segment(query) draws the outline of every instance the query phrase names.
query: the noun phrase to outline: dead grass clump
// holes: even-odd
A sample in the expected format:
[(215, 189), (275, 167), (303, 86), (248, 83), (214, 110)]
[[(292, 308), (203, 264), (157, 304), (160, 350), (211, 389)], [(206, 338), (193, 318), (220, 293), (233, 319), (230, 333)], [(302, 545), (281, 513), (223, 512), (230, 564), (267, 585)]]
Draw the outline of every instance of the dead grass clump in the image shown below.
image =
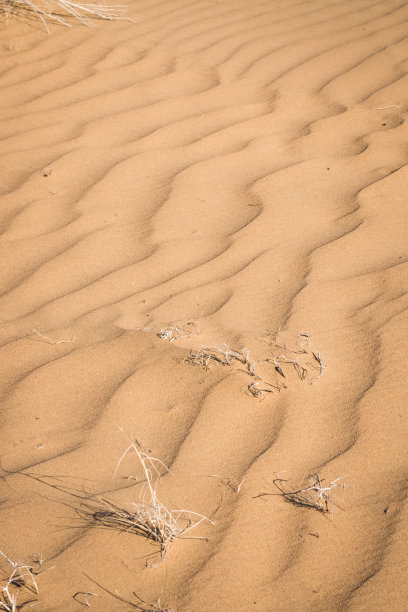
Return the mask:
[[(272, 393), (276, 390), (280, 390), (282, 387), (286, 388), (285, 384), (278, 381), (274, 383), (268, 382), (262, 379), (257, 373), (256, 367), (260, 361), (269, 361), (266, 359), (258, 361), (250, 357), (250, 353), (248, 349), (244, 348), (239, 351), (231, 348), (226, 344), (221, 346), (209, 347), (204, 346), (195, 350), (191, 350), (185, 361), (190, 364), (196, 366), (203, 367), (207, 370), (211, 370), (211, 365), (215, 365), (232, 366), (236, 361), (244, 366), (244, 368), (237, 367), (237, 369), (256, 379), (248, 385), (246, 393), (254, 397), (260, 397), (267, 393)], [(284, 377), (283, 373), (277, 366), (276, 370)]]
[[(20, 562), (14, 562), (0, 550), (0, 554), (10, 567), (4, 578), (0, 578), (1, 583), (3, 583), (0, 596), (0, 609), (9, 612), (14, 612), (21, 609), (26, 606), (33, 607), (38, 600), (39, 590), (38, 585), (36, 580), (36, 576), (46, 570), (45, 568), (40, 570), (35, 569), (31, 566)], [(26, 591), (27, 597), (22, 601), (20, 595), (22, 590)]]
[(142, 468), (145, 483), (141, 493), (140, 501), (131, 503), (126, 509), (106, 499), (98, 499), (88, 500), (80, 505), (79, 514), (89, 524), (141, 535), (160, 545), (159, 558), (151, 563), (147, 563), (147, 567), (154, 567), (166, 557), (169, 544), (176, 539), (199, 539), (208, 541), (207, 537), (193, 536), (189, 535), (192, 530), (205, 521), (214, 524), (210, 519), (193, 511), (183, 510), (169, 510), (158, 500), (157, 489), (160, 478), (159, 466), (169, 471), (160, 460), (150, 456), (138, 448), (138, 443), (133, 439), (129, 439), (130, 445), (123, 454), (118, 464), (117, 469), (124, 458), (130, 451), (135, 453)]
[[(270, 495), (279, 495), (283, 496), (285, 500), (297, 506), (312, 508), (325, 514), (330, 512), (330, 508), (332, 504), (344, 510), (344, 494), (345, 484), (338, 482), (344, 478), (342, 477), (337, 478), (326, 486), (323, 485), (325, 479), (321, 479), (317, 474), (312, 474), (308, 476), (310, 484), (308, 486), (295, 490), (287, 489), (286, 485), (287, 481), (280, 478), (275, 479), (272, 483), (279, 489), (280, 493), (260, 493), (254, 497), (260, 497)], [(343, 502), (341, 506), (333, 501), (332, 496), (334, 488), (343, 488)]]
[(76, 20), (87, 26), (94, 26), (94, 19), (113, 20), (125, 19), (124, 14), (126, 10), (126, 6), (121, 4), (113, 5), (108, 5), (95, 3), (79, 2), (72, 2), (68, 0), (0, 0), (0, 10), (5, 15), (7, 24), (9, 17), (13, 15), (24, 16), (28, 18), (34, 17), (40, 19), (49, 34), (50, 32), (48, 23), (58, 23), (68, 27), (72, 26), (71, 20)]

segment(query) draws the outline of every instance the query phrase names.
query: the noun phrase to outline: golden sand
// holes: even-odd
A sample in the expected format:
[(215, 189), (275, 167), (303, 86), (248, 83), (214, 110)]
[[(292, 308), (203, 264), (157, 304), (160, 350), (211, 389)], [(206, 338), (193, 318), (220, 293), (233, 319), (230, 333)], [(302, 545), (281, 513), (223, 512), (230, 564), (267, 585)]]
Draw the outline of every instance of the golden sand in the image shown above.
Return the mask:
[[(39, 20), (12, 17), (1, 25), (1, 175), (0, 310), (1, 355), (0, 538), (2, 587), (18, 593), (18, 602), (37, 601), (37, 610), (73, 612), (88, 605), (98, 612), (135, 609), (204, 612), (404, 611), (408, 608), (407, 565), (406, 339), (408, 328), (407, 3), (402, 0), (161, 0), (130, 0), (128, 14), (134, 21), (96, 22), (96, 27), (52, 25), (49, 35)], [(162, 559), (160, 543), (131, 522), (157, 502), (161, 504), (148, 525), (151, 531), (172, 512), (175, 528)], [(151, 488), (137, 452), (123, 454), (132, 443), (149, 462)]]

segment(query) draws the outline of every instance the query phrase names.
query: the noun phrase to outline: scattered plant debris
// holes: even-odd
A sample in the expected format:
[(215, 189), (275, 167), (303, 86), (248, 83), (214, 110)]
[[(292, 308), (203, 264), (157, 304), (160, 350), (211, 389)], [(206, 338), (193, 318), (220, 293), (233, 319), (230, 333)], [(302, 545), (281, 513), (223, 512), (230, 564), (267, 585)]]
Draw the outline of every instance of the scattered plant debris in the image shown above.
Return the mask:
[[(295, 347), (289, 348), (286, 343), (281, 341), (280, 330), (273, 332), (267, 332), (263, 339), (267, 346), (267, 354), (258, 359), (251, 357), (248, 349), (235, 350), (224, 344), (220, 346), (202, 346), (196, 349), (191, 349), (185, 360), (189, 364), (210, 370), (213, 365), (232, 366), (236, 361), (246, 367), (237, 369), (244, 372), (254, 379), (247, 386), (246, 393), (254, 397), (262, 397), (267, 393), (271, 393), (287, 388), (289, 373), (288, 368), (293, 368), (298, 378), (302, 381), (307, 379), (311, 383), (321, 376), (325, 367), (322, 360), (320, 353), (311, 351), (307, 348), (309, 337), (306, 333), (299, 334)], [(275, 379), (265, 380), (264, 375), (258, 374), (261, 364), (269, 364)]]

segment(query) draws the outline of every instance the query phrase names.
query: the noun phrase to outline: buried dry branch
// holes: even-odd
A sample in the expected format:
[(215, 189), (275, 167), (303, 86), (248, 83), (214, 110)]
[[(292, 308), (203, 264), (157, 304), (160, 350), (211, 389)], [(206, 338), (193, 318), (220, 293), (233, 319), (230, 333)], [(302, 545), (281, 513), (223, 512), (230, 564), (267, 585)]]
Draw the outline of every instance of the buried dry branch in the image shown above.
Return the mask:
[(5, 15), (7, 24), (10, 16), (15, 15), (24, 16), (27, 18), (37, 18), (41, 20), (48, 32), (50, 32), (48, 25), (50, 23), (58, 23), (71, 28), (71, 20), (78, 20), (83, 24), (89, 26), (94, 26), (94, 19), (114, 20), (125, 19), (124, 14), (126, 10), (126, 6), (121, 4), (115, 5), (107, 5), (95, 3), (79, 2), (72, 2), (68, 0), (0, 0), (0, 10)]
[(204, 537), (188, 535), (190, 531), (203, 522), (208, 522), (213, 524), (211, 520), (204, 516), (194, 512), (185, 510), (168, 510), (159, 500), (157, 494), (157, 487), (160, 477), (159, 466), (168, 471), (161, 461), (146, 454), (138, 448), (138, 443), (132, 439), (129, 446), (123, 454), (118, 466), (129, 452), (135, 452), (143, 471), (145, 482), (139, 501), (130, 503), (126, 509), (106, 499), (95, 499), (83, 502), (78, 510), (79, 515), (90, 525), (137, 534), (155, 542), (160, 545), (159, 559), (147, 564), (148, 567), (154, 567), (165, 558), (169, 544), (177, 538), (209, 540)]

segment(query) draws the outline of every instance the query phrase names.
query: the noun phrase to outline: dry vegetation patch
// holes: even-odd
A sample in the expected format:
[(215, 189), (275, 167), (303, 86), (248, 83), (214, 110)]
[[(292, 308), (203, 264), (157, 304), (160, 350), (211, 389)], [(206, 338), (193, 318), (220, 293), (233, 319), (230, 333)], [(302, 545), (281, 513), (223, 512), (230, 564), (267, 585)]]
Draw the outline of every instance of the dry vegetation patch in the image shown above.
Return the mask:
[(214, 524), (210, 519), (193, 511), (182, 509), (170, 510), (159, 500), (157, 490), (161, 475), (161, 471), (169, 471), (162, 461), (145, 453), (135, 439), (131, 438), (129, 446), (123, 454), (116, 468), (131, 451), (136, 455), (139, 465), (142, 469), (144, 484), (138, 501), (129, 503), (126, 508), (104, 498), (96, 498), (82, 502), (77, 512), (88, 525), (111, 529), (140, 535), (159, 544), (159, 555), (151, 562), (147, 562), (147, 567), (154, 567), (166, 557), (169, 544), (178, 538), (189, 539), (199, 539), (209, 541), (206, 537), (190, 535), (190, 532), (204, 522)]
[(25, 607), (33, 607), (38, 601), (39, 589), (38, 584), (36, 579), (39, 574), (53, 568), (41, 568), (42, 562), (36, 562), (39, 566), (38, 568), (21, 562), (13, 562), (5, 553), (0, 550), (0, 554), (4, 561), (6, 566), (0, 578), (1, 587), (0, 602), (0, 609), (9, 612), (14, 612)]
[(125, 19), (126, 5), (118, 4), (109, 5), (97, 3), (77, 2), (72, 2), (68, 0), (0, 0), (0, 11), (5, 15), (6, 23), (8, 23), (10, 17), (14, 15), (31, 19), (39, 19), (50, 34), (49, 23), (58, 23), (68, 27), (72, 27), (72, 22), (78, 21), (84, 25), (91, 26), (95, 25), (94, 19), (113, 20)]
[[(259, 494), (253, 497), (261, 497), (271, 495), (280, 495), (287, 501), (297, 506), (302, 507), (312, 508), (324, 514), (331, 512), (331, 504), (344, 509), (344, 496), (345, 484), (340, 482), (344, 477), (339, 477), (324, 486), (325, 480), (320, 478), (318, 474), (310, 474), (308, 478), (309, 485), (296, 489), (291, 489), (288, 485), (288, 481), (277, 477), (273, 482), (279, 493), (273, 493), (267, 492)], [(333, 492), (338, 488), (342, 489), (342, 505), (333, 499)]]
[(280, 337), (280, 331), (275, 332), (268, 332), (264, 338), (264, 348), (260, 356), (253, 356), (247, 348), (233, 349), (226, 344), (215, 346), (202, 346), (197, 349), (191, 349), (185, 361), (191, 365), (201, 367), (209, 371), (213, 365), (230, 366), (237, 365), (236, 369), (243, 372), (252, 378), (251, 382), (247, 385), (246, 392), (253, 397), (262, 397), (267, 393), (286, 389), (292, 372), (302, 381), (308, 380), (311, 384), (321, 376), (325, 367), (319, 352), (312, 351), (308, 348), (309, 338), (308, 334), (300, 334), (291, 345), (286, 344)]

